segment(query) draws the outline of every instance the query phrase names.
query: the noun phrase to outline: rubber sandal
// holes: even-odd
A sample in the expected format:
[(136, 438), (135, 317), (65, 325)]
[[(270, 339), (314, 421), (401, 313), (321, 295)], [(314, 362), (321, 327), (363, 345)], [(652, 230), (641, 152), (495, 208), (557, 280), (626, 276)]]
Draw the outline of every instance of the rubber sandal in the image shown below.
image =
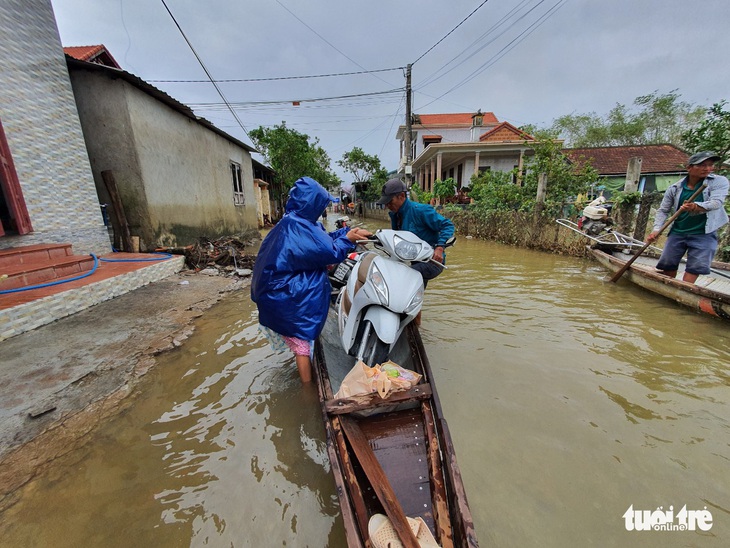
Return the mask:
[(421, 517), (407, 519), (419, 543), (422, 548), (440, 548), (433, 535), (427, 525)]
[[(403, 545), (395, 529), (387, 516), (380, 514), (374, 514), (370, 519), (368, 525), (368, 531), (371, 543), (374, 548), (403, 548)], [(406, 518), (414, 535), (422, 548), (440, 548), (432, 534), (422, 518)]]

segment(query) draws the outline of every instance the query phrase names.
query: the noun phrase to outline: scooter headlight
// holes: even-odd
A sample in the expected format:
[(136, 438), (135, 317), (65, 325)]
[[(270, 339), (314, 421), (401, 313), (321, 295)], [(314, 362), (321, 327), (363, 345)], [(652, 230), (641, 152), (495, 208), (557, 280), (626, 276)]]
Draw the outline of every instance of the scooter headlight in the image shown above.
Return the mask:
[(393, 235), (394, 250), (399, 259), (411, 261), (416, 259), (422, 248), (422, 244), (408, 241), (397, 235)]
[(385, 282), (384, 278), (382, 274), (375, 264), (372, 264), (370, 272), (370, 280), (378, 295), (381, 301), (381, 304), (386, 306), (388, 305), (389, 295), (388, 288)]
[(412, 298), (410, 302), (404, 311), (407, 314), (409, 314), (422, 305), (423, 301), (424, 291), (423, 286), (417, 290), (417, 291)]

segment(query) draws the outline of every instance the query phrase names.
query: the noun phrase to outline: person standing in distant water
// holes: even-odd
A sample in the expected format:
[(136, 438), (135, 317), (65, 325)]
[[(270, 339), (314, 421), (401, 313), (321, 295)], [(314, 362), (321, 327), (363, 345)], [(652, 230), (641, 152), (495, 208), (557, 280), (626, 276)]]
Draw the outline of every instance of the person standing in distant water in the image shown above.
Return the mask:
[[(671, 226), (666, 243), (656, 268), (661, 274), (675, 278), (682, 258), (687, 253), (687, 262), (683, 278), (685, 282), (694, 283), (700, 274), (711, 274), (710, 266), (718, 246), (717, 230), (728, 223), (728, 216), (724, 208), (724, 204), (730, 184), (727, 178), (712, 173), (716, 162), (720, 160), (720, 156), (708, 151), (703, 151), (690, 156), (687, 166), (688, 176), (670, 186), (665, 193), (656, 215), (653, 229), (646, 239), (646, 243), (652, 243), (658, 238), (660, 229), (670, 215), (677, 211), (682, 211)], [(701, 194), (691, 203), (685, 203), (702, 183), (707, 185)]]

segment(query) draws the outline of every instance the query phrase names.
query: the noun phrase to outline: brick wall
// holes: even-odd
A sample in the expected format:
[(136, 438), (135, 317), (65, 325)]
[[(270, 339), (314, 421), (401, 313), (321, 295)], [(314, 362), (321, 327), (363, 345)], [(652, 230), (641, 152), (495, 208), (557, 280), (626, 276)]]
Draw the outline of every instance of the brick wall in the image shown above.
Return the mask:
[(0, 248), (43, 243), (72, 243), (75, 253), (106, 253), (111, 249), (107, 231), (104, 226), (64, 56), (50, 0), (1, 0), (0, 5), (0, 105), (0, 115), (34, 231), (29, 235), (0, 237)]

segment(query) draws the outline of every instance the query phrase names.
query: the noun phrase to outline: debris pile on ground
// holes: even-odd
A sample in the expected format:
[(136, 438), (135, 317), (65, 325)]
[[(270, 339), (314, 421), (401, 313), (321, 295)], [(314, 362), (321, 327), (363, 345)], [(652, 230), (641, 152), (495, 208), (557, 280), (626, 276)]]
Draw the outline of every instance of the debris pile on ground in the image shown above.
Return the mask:
[(234, 237), (220, 238), (215, 241), (201, 236), (196, 243), (185, 248), (185, 254), (186, 264), (189, 268), (202, 273), (214, 275), (249, 276), (252, 271), (255, 260), (255, 255), (245, 253), (244, 249), (253, 244), (244, 242)]

